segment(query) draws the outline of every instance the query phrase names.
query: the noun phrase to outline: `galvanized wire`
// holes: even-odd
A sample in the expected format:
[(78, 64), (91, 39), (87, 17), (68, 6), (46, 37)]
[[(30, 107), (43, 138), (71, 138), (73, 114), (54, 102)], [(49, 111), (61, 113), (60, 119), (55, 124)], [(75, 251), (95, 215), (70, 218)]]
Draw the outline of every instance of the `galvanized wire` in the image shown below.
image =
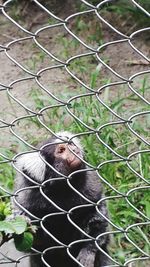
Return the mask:
[[(150, 254), (142, 249), (130, 238), (129, 233), (132, 228), (139, 226), (150, 226), (150, 218), (143, 212), (136, 207), (135, 203), (131, 202), (130, 197), (132, 193), (139, 192), (144, 189), (150, 189), (150, 182), (140, 173), (133, 168), (131, 163), (134, 156), (144, 154), (150, 152), (150, 144), (147, 139), (139, 134), (133, 127), (132, 123), (134, 119), (144, 115), (150, 115), (149, 105), (150, 103), (148, 98), (138, 92), (133, 85), (133, 80), (137, 77), (150, 73), (149, 65), (150, 61), (147, 55), (135, 46), (134, 41), (137, 36), (145, 32), (149, 33), (150, 27), (144, 28), (134, 31), (130, 34), (125, 34), (113, 26), (104, 16), (102, 10), (108, 4), (116, 2), (112, 0), (105, 0), (96, 5), (84, 0), (78, 1), (85, 6), (83, 11), (78, 10), (63, 19), (55, 14), (41, 2), (43, 1), (33, 0), (34, 4), (50, 18), (56, 21), (48, 25), (40, 27), (33, 32), (14, 19), (10, 12), (14, 0), (8, 0), (0, 5), (0, 12), (10, 23), (10, 25), (15, 25), (23, 37), (16, 37), (11, 41), (4, 44), (0, 42), (0, 53), (4, 54), (7, 58), (18, 67), (17, 70), (22, 70), (22, 77), (18, 79), (13, 78), (12, 73), (12, 82), (7, 84), (6, 82), (0, 80), (0, 91), (4, 93), (11, 98), (12, 103), (16, 103), (25, 110), (25, 115), (17, 116), (11, 121), (0, 118), (0, 129), (8, 128), (12, 136), (27, 146), (30, 151), (20, 152), (11, 159), (3, 153), (0, 153), (1, 159), (1, 163), (11, 163), (16, 170), (15, 162), (17, 157), (25, 153), (31, 153), (38, 150), (36, 147), (25, 140), (17, 131), (17, 127), (18, 123), (25, 119), (32, 119), (36, 118), (39, 124), (51, 134), (57, 136), (51, 127), (47, 125), (43, 119), (44, 112), (52, 110), (56, 108), (62, 108), (75, 120), (85, 127), (85, 132), (80, 132), (74, 136), (83, 137), (91, 135), (95, 136), (100, 144), (102, 144), (106, 149), (112, 153), (113, 159), (104, 161), (100, 163), (98, 162), (96, 167), (89, 162), (85, 161), (90, 170), (95, 170), (103, 184), (109, 187), (115, 194), (101, 198), (96, 207), (98, 213), (106, 219), (113, 229), (102, 234), (96, 238), (95, 243), (99, 250), (103, 250), (98, 246), (98, 239), (103, 235), (109, 235), (123, 234), (126, 241), (134, 247), (139, 253), (138, 257), (128, 259), (122, 264), (112, 256), (107, 255), (111, 260), (111, 266), (115, 267), (120, 266), (135, 266), (134, 264), (145, 260), (145, 266), (149, 266), (146, 260), (150, 260)], [(147, 69), (142, 71), (140, 69), (129, 77), (122, 75), (119, 71), (112, 68), (101, 56), (101, 52), (106, 48), (122, 43), (126, 43), (147, 65)], [(104, 43), (96, 47), (88, 44), (79, 37), (70, 27), (72, 19), (88, 14), (90, 21), (90, 15), (94, 15), (99, 21), (99, 23), (104, 23), (117, 36), (115, 40)], [(108, 105), (101, 97), (101, 93), (107, 88), (122, 86), (124, 85), (147, 106), (147, 110), (136, 112), (133, 110), (127, 118), (119, 114)], [(61, 59), (46, 48), (38, 39), (40, 34), (45, 31), (57, 28), (61, 28), (72, 38), (85, 48), (85, 51), (76, 55), (68, 56), (66, 60)], [(87, 84), (74, 73), (70, 70), (70, 65), (74, 60), (88, 57), (94, 55), (98, 63), (114, 76), (116, 80), (103, 85), (96, 89)], [(93, 97), (113, 116), (114, 120), (105, 123), (101, 125), (96, 129), (82, 120), (82, 117), (77, 116), (70, 107), (74, 100), (80, 99), (83, 97)], [(101, 137), (101, 132), (111, 126), (113, 127), (118, 126), (124, 126), (147, 147), (141, 150), (139, 146), (133, 153), (131, 150), (127, 156), (122, 155), (113, 148), (108, 145)], [(55, 70), (56, 72), (60, 69), (64, 71), (65, 75), (68, 75), (76, 81), (76, 85), (87, 90), (70, 97), (66, 100), (59, 98), (55, 91), (50, 91), (41, 83), (41, 78), (47, 70)], [(27, 41), (31, 41), (55, 63), (45, 68), (40, 68), (37, 72), (29, 70), (23, 63), (16, 59), (11, 52), (13, 45)], [(103, 201), (116, 200), (123, 198), (127, 205), (135, 210), (137, 214), (143, 218), (143, 222), (133, 221), (132, 225), (125, 228), (120, 227), (113, 222), (110, 213), (110, 218), (106, 218), (100, 211), (98, 205)], [(108, 164), (120, 163), (123, 162), (126, 166), (135, 176), (140, 178), (143, 183), (136, 186), (124, 193), (120, 192), (117, 188), (101, 175), (101, 168)], [(38, 111), (29, 108), (28, 104), (23, 101), (23, 95), (20, 99), (13, 95), (13, 89), (16, 84), (32, 80), (39, 86), (42, 92), (46, 93), (48, 98), (55, 101), (55, 105), (47, 105)], [(70, 250), (71, 246), (84, 240), (77, 240), (67, 246), (61, 242), (46, 229), (43, 223), (46, 217), (40, 221), (42, 229), (55, 240), (60, 248), (65, 247), (69, 257), (76, 261)], [(91, 236), (87, 234), (78, 226), (72, 220), (70, 216), (72, 210), (66, 211), (57, 205), (50, 199), (47, 199), (57, 208), (59, 214), (67, 213), (69, 222), (76, 228), (85, 235), (87, 240), (92, 240)], [(130, 4), (145, 14), (145, 16), (150, 17), (150, 13), (140, 5), (139, 1), (130, 0)], [(71, 185), (67, 176), (67, 183), (80, 197), (85, 198), (89, 205), (96, 205), (86, 198)], [(3, 255), (4, 262), (15, 262), (17, 266), (24, 256), (14, 260), (9, 258), (8, 255)], [(46, 198), (41, 185), (34, 181), (34, 188), (39, 187), (42, 195)], [(1, 190), (8, 196), (13, 197), (14, 195), (1, 186)], [(47, 248), (41, 255), (45, 266), (49, 266), (45, 261), (43, 256), (46, 251), (54, 248)], [(20, 206), (27, 213), (31, 215), (24, 207)], [(19, 191), (29, 189), (22, 187)], [(40, 220), (35, 215), (34, 220)], [(80, 209), (80, 206), (74, 208)], [(63, 174), (60, 179), (63, 179)]]

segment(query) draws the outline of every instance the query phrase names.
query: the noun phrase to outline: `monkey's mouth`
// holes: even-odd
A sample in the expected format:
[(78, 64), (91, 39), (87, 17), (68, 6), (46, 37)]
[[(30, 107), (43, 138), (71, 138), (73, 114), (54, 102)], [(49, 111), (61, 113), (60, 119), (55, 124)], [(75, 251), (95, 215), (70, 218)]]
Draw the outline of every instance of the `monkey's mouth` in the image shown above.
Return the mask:
[(68, 159), (67, 162), (69, 166), (71, 169), (72, 170), (78, 169), (80, 167), (82, 163), (81, 159), (80, 159), (74, 155), (73, 156), (73, 157)]

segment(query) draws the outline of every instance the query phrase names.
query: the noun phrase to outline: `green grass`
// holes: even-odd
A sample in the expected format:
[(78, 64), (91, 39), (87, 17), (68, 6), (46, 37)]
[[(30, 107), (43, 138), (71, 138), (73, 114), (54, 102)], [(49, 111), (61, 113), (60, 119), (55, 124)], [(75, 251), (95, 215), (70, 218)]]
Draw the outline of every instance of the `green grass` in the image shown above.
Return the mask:
[[(6, 159), (6, 160), (2, 157), (0, 157), (0, 185), (4, 188), (10, 192), (12, 192), (13, 186), (13, 180), (15, 172), (12, 166), (11, 165), (10, 163), (9, 165), (9, 160)], [(1, 151), (7, 158), (11, 160), (13, 156), (13, 152), (12, 152), (7, 148), (5, 149), (1, 150)], [(1, 191), (2, 195), (6, 194), (5, 193)]]
[[(135, 5), (130, 2), (132, 1), (126, 0), (121, 0), (113, 3), (107, 7), (105, 9), (116, 14), (117, 15), (121, 16), (121, 20), (128, 21), (130, 22), (128, 23), (135, 24), (134, 27), (135, 29), (136, 27), (137, 26), (143, 27), (147, 27), (150, 25), (149, 21), (149, 17), (139, 8)], [(149, 0), (140, 0), (136, 2), (149, 13), (150, 11), (150, 7)]]
[[(12, 210), (11, 208), (10, 197), (13, 190), (14, 182), (14, 178), (15, 172), (13, 168), (10, 163), (9, 164), (7, 159), (9, 159), (11, 160), (13, 156), (13, 153), (8, 149), (4, 149), (4, 151), (0, 151), (8, 158), (6, 159), (5, 159), (2, 157), (0, 157), (0, 221), (5, 219), (5, 218), (11, 214)], [(0, 235), (1, 237), (1, 232)]]

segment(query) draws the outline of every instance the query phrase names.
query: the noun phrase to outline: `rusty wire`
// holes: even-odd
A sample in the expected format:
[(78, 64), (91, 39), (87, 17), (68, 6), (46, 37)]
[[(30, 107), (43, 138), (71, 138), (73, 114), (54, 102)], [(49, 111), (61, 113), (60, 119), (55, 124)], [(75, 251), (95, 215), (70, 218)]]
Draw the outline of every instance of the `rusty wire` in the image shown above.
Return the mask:
[[(24, 33), (23, 37), (16, 38), (6, 44), (0, 43), (0, 53), (4, 53), (6, 57), (23, 71), (24, 75), (19, 79), (15, 79), (9, 84), (5, 84), (0, 80), (0, 91), (4, 91), (10, 98), (14, 102), (20, 106), (26, 111), (26, 115), (17, 117), (11, 121), (0, 119), (0, 129), (6, 128), (9, 129), (12, 135), (16, 137), (19, 141), (25, 144), (31, 151), (35, 151), (36, 147), (28, 142), (18, 134), (15, 130), (16, 125), (22, 120), (26, 118), (36, 118), (41, 126), (45, 128), (50, 134), (57, 135), (50, 126), (47, 126), (42, 118), (45, 111), (60, 107), (65, 109), (71, 117), (85, 127), (86, 132), (81, 132), (76, 136), (83, 137), (90, 135), (95, 135), (100, 143), (113, 154), (113, 159), (98, 163), (96, 167), (88, 162), (85, 163), (92, 169), (96, 170), (102, 182), (114, 191), (114, 195), (105, 197), (99, 201), (119, 199), (124, 199), (128, 205), (136, 211), (138, 215), (145, 219), (140, 223), (133, 221), (133, 224), (124, 229), (116, 225), (111, 221), (111, 217), (106, 219), (114, 230), (103, 233), (114, 235), (118, 233), (122, 233), (128, 242), (140, 252), (140, 256), (126, 260), (122, 266), (135, 266), (136, 262), (139, 262), (150, 259), (150, 254), (142, 249), (128, 236), (128, 232), (133, 228), (140, 225), (144, 226), (150, 224), (150, 218), (137, 208), (130, 200), (130, 195), (135, 191), (150, 188), (150, 182), (143, 175), (138, 173), (132, 166), (131, 161), (134, 156), (150, 152), (149, 146), (150, 144), (145, 137), (141, 136), (137, 131), (133, 129), (132, 124), (133, 119), (141, 116), (150, 114), (149, 106), (150, 102), (133, 87), (133, 80), (137, 77), (150, 73), (150, 69), (136, 72), (129, 77), (124, 76), (107, 64), (101, 57), (101, 51), (109, 46), (118, 44), (125, 43), (148, 64), (150, 63), (149, 57), (134, 45), (134, 38), (144, 32), (149, 33), (150, 27), (144, 28), (134, 31), (130, 35), (124, 33), (116, 28), (104, 18), (101, 12), (106, 5), (115, 1), (111, 0), (105, 0), (96, 5), (84, 0), (80, 0), (80, 4), (84, 4), (84, 10), (73, 13), (69, 15), (64, 19), (60, 18), (47, 8), (39, 0), (33, 0), (34, 4), (36, 5), (52, 19), (53, 18), (55, 22), (39, 28), (34, 32), (27, 29), (14, 19), (8, 12), (14, 0), (9, 0), (0, 5), (1, 14), (7, 18), (10, 23), (18, 27), (19, 31)], [(72, 19), (86, 14), (94, 14), (101, 24), (101, 21), (116, 34), (116, 39), (105, 43), (96, 47), (90, 45), (85, 42), (75, 33), (71, 29), (70, 25)], [(63, 28), (69, 36), (76, 40), (85, 48), (86, 52), (74, 56), (70, 56), (65, 60), (60, 59), (40, 43), (38, 37), (44, 31), (58, 27)], [(96, 90), (82, 81), (77, 75), (70, 70), (70, 65), (75, 59), (87, 57), (90, 56), (95, 56), (97, 62), (103, 66), (116, 77), (116, 81), (105, 84), (101, 86)], [(147, 110), (137, 112), (131, 111), (131, 115), (125, 118), (110, 107), (101, 97), (101, 93), (107, 87), (121, 86), (126, 85), (130, 91), (144, 102), (147, 106)], [(114, 116), (115, 120), (107, 122), (95, 129), (88, 125), (69, 108), (71, 103), (78, 98), (92, 96), (99, 101), (99, 105), (102, 105), (108, 112)], [(131, 152), (126, 156), (122, 155), (114, 149), (109, 146), (100, 136), (100, 132), (106, 127), (120, 125), (126, 126), (128, 130), (142, 142), (146, 145), (146, 149), (141, 150), (139, 147), (135, 152)], [(49, 91), (42, 83), (40, 79), (47, 70), (57, 70), (62, 69), (68, 75), (75, 80), (78, 85), (86, 89), (86, 94), (85, 91), (67, 99), (67, 101), (60, 98), (53, 92)], [(19, 61), (12, 56), (11, 49), (16, 43), (28, 41), (27, 40), (33, 41), (41, 51), (43, 51), (47, 56), (53, 60), (54, 64), (45, 68), (41, 68), (36, 72), (30, 70)], [(140, 185), (128, 190), (125, 194), (119, 191), (100, 174), (100, 170), (104, 165), (117, 163), (122, 162), (138, 177), (144, 182), (144, 185)], [(40, 87), (41, 91), (46, 92), (49, 99), (54, 99), (57, 103), (53, 105), (48, 105), (38, 111), (32, 110), (12, 93), (15, 84), (32, 80)], [(1, 159), (1, 163), (11, 163), (15, 167), (14, 161), (23, 152), (20, 152), (12, 159), (0, 152)], [(142, 12), (150, 18), (150, 13), (146, 10), (136, 0), (130, 0), (131, 4)], [(109, 256), (112, 261), (112, 266), (116, 267), (121, 265), (113, 256)], [(70, 257), (75, 260), (69, 249), (72, 244), (67, 247), (67, 252)], [(7, 195), (11, 196), (10, 192), (1, 187), (1, 190)], [(44, 217), (40, 224), (44, 231), (50, 234), (44, 227), (43, 223)], [(15, 260), (16, 267), (21, 260), (24, 256)], [(69, 215), (71, 213), (71, 209), (68, 213), (68, 220), (73, 224)], [(65, 212), (59, 206), (57, 208), (59, 212)], [(62, 243), (57, 240), (58, 246), (63, 247)], [(10, 259), (6, 258), (8, 261), (14, 263), (14, 259)], [(41, 256), (46, 265), (49, 266), (45, 261), (42, 254)], [(89, 205), (94, 204), (88, 200)], [(80, 232), (83, 230), (76, 226)], [(36, 182), (35, 187), (40, 186)], [(91, 237), (86, 234), (87, 239)], [(96, 241), (96, 246), (100, 249), (97, 243)], [(97, 205), (97, 211), (100, 212)], [(68, 183), (71, 188), (69, 180)], [(27, 151), (23, 153), (29, 153)], [(41, 189), (41, 194), (43, 194)]]

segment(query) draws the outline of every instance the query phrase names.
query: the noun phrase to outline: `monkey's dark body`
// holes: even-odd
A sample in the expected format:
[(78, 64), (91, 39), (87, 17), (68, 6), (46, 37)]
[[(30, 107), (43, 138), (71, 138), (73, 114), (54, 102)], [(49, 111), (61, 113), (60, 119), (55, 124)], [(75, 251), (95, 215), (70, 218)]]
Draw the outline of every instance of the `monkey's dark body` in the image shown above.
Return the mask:
[[(67, 217), (67, 212), (71, 220), (85, 232), (94, 238), (95, 237), (106, 231), (107, 226), (107, 222), (96, 210), (95, 206), (91, 204), (78, 194), (71, 189), (66, 180), (48, 181), (42, 189), (45, 195), (57, 205), (65, 211), (64, 213), (59, 210), (42, 195), (39, 188), (33, 188), (32, 190), (33, 183), (22, 176), (22, 185), (19, 184), (19, 188), (32, 186), (28, 190), (20, 192), (17, 201), (31, 213), (36, 216), (42, 219), (46, 215), (50, 215), (43, 222), (44, 227), (56, 238), (61, 242), (67, 246), (73, 241), (82, 240), (80, 242), (73, 245), (68, 249), (74, 257), (77, 260), (86, 267), (100, 267), (108, 265), (108, 261), (107, 256), (100, 252), (93, 241), (82, 241), (85, 239), (90, 239), (83, 233), (74, 226), (69, 221)], [(40, 251), (42, 251), (47, 248), (51, 248), (44, 256), (44, 258), (51, 267), (76, 267), (80, 266), (67, 254), (67, 249), (57, 242), (43, 230), (40, 227), (36, 234), (34, 247)], [(103, 197), (102, 192), (102, 187), (96, 173), (92, 171), (85, 171), (77, 174), (74, 174), (70, 180), (71, 185), (76, 189), (84, 196), (92, 202), (96, 203)], [(31, 267), (42, 267), (46, 266), (42, 262), (39, 256), (33, 256), (31, 259)], [(107, 245), (109, 241), (108, 235), (105, 235), (99, 239), (99, 246), (107, 253)], [(45, 180), (52, 178), (59, 177), (50, 167), (46, 166)], [(107, 216), (107, 211), (105, 203), (103, 201), (99, 207), (100, 212), (106, 216)], [(65, 162), (62, 162), (63, 168), (65, 175), (68, 175), (66, 165), (65, 167)], [(85, 165), (83, 162), (80, 169), (86, 169)], [(70, 212), (68, 211), (74, 207), (81, 206), (77, 208)], [(22, 171), (27, 174), (26, 168)], [(52, 165), (56, 168), (54, 161)], [(62, 166), (61, 165), (59, 171), (61, 171)], [(34, 179), (30, 174), (30, 178)], [(86, 205), (83, 208), (82, 205)]]

